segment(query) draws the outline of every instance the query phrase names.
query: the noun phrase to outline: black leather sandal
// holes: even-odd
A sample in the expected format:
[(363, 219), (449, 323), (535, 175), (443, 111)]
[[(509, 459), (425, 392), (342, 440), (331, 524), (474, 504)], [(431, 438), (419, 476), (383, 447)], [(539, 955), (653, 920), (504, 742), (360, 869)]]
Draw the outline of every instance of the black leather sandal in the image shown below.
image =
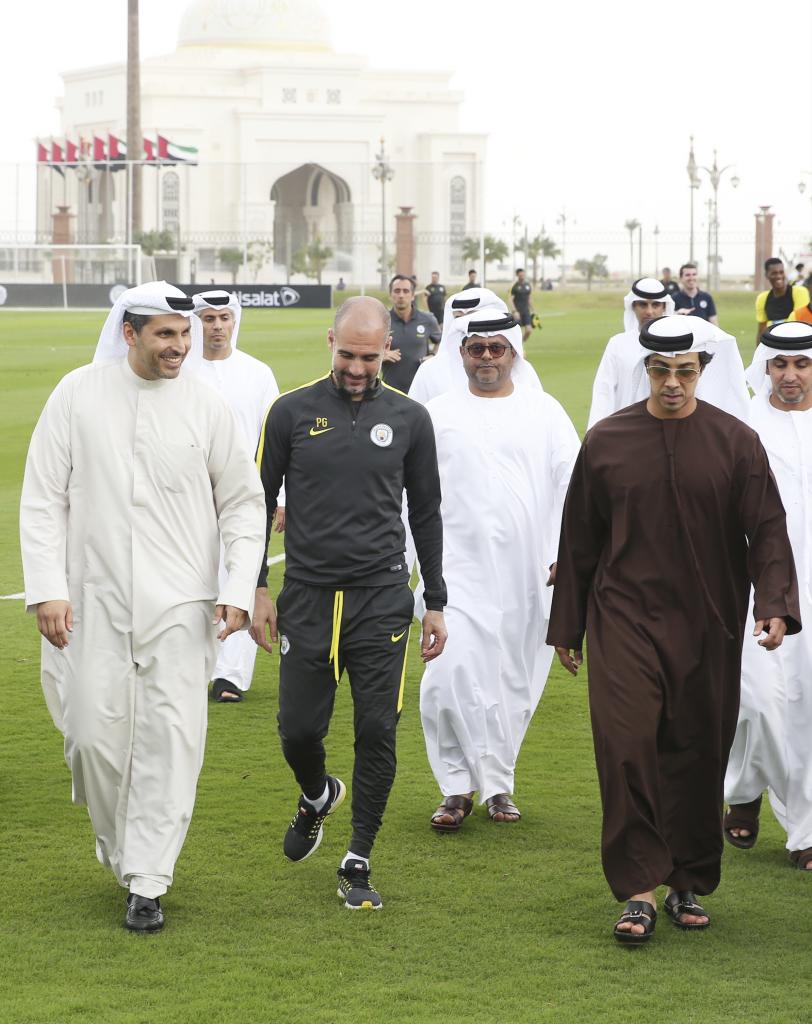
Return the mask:
[[(724, 838), (733, 846), (740, 849), (750, 849), (754, 847), (758, 836), (759, 828), (759, 817), (762, 800), (760, 795), (757, 799), (746, 804), (732, 805), (724, 815), (723, 824)], [(731, 830), (745, 828), (751, 833), (747, 836), (733, 835)]]
[[(697, 903), (694, 893), (686, 890), (678, 891), (674, 890), (666, 898), (664, 904), (665, 911), (676, 926), (684, 930), (701, 930), (709, 927), (710, 921), (707, 911)], [(696, 923), (684, 923), (679, 919), (685, 914), (708, 917), (708, 921), (704, 924)]]
[[(639, 901), (629, 900), (626, 909), (615, 924), (613, 933), (615, 938), (622, 943), (632, 945), (641, 945), (649, 941), (654, 932), (656, 923), (657, 913), (653, 906), (646, 901)], [(631, 925), (641, 925), (645, 929), (640, 934), (629, 930), (618, 930), (618, 925), (627, 923)]]

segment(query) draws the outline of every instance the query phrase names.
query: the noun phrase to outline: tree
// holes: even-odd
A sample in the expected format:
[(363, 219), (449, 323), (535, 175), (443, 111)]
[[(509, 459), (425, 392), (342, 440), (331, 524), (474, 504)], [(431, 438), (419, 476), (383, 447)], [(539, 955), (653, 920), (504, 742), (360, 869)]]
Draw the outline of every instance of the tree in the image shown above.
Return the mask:
[(140, 163), (143, 147), (143, 139), (141, 122), (140, 73), (140, 45), (139, 6), (138, 0), (127, 0), (127, 69), (126, 76), (127, 160), (131, 161), (127, 167), (127, 172), (130, 177), (130, 210), (128, 243), (142, 232), (142, 167)]
[[(508, 256), (510, 251), (508, 245), (503, 241), (487, 233), (484, 238), (485, 272), (488, 263), (504, 261)], [(468, 262), (476, 262), (480, 257), (480, 239), (473, 237), (466, 237), (462, 243), (462, 258)], [(483, 272), (483, 284), (487, 274)]]
[(176, 238), (174, 234), (168, 230), (165, 229), (161, 231), (153, 230), (154, 231), (141, 232), (134, 236), (135, 243), (140, 245), (145, 256), (151, 256), (158, 252), (163, 252), (174, 251), (176, 248)]
[(292, 273), (300, 273), (310, 278), (315, 278), (318, 284), (322, 284), (322, 273), (328, 261), (333, 255), (333, 249), (322, 245), (320, 237), (317, 235), (307, 246), (299, 250), (292, 259), (291, 267)]
[[(542, 231), (533, 238), (527, 241), (526, 249), (528, 257), (532, 264), (532, 281), (534, 289), (538, 281), (538, 259), (542, 257), (542, 280), (544, 276), (544, 258), (554, 259), (561, 253), (552, 239)], [(524, 239), (521, 243), (517, 243), (517, 250), (525, 251)]]
[(218, 250), (217, 255), (218, 261), (228, 269), (231, 275), (231, 280), (232, 286), (236, 284), (238, 272), (243, 263), (243, 250), (235, 247), (226, 247)]
[(253, 281), (256, 282), (262, 269), (269, 261), (273, 252), (273, 241), (270, 239), (257, 239), (248, 243), (247, 248), (247, 263), (252, 268), (253, 274)]
[(630, 279), (634, 280), (635, 276), (634, 269), (634, 232), (638, 230), (640, 226), (640, 222), (635, 219), (627, 220), (624, 225), (629, 232), (630, 240)]
[(587, 289), (591, 291), (591, 287), (593, 278), (604, 278), (608, 277), (608, 269), (606, 265), (607, 255), (601, 254), (595, 254), (591, 260), (583, 259), (577, 260), (574, 265), (574, 269), (586, 278), (587, 285)]

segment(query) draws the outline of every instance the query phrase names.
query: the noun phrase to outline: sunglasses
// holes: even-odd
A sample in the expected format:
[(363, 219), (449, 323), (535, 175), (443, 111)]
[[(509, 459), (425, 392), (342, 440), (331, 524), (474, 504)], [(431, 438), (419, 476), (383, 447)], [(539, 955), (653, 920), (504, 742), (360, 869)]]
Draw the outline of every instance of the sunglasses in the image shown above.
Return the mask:
[(694, 380), (699, 374), (700, 370), (690, 367), (680, 367), (675, 369), (661, 365), (655, 364), (650, 365), (646, 368), (649, 376), (657, 380), (666, 380), (673, 372), (678, 380), (687, 381)]
[(511, 346), (507, 343), (495, 341), (491, 341), (487, 343), (475, 342), (465, 346), (465, 351), (475, 358), (481, 358), (487, 350), (496, 359), (501, 358)]

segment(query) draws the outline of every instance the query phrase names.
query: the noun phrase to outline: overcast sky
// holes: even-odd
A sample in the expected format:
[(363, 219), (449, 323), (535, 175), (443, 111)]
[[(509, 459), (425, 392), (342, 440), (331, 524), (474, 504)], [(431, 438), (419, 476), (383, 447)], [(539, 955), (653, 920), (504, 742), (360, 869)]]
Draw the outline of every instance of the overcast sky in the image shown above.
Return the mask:
[[(812, 235), (812, 1), (770, 6), (756, 0), (708, 0), (703, 4), (660, 4), (597, 0), (561, 2), (469, 0), (464, 4), (423, 0), (383, 7), (378, 0), (324, 0), (336, 50), (365, 54), (373, 66), (450, 70), (465, 99), (462, 128), (489, 133), (487, 221), (496, 231), (516, 213), (535, 227), (544, 222), (549, 229), (563, 209), (574, 223), (571, 230), (618, 230), (629, 217), (666, 232), (687, 230), (688, 189), (685, 169), (689, 135), (694, 134), (698, 162), (710, 164), (717, 146), (720, 163), (734, 165), (741, 182), (736, 192), (726, 182), (719, 194), (722, 229), (750, 232), (757, 205), (772, 203), (782, 226)], [(15, 5), (11, 27), (7, 21), (0, 70), (0, 93), (5, 97), (2, 160), (30, 159), (34, 136), (59, 133), (53, 98), (62, 91), (58, 71), (123, 60), (126, 52), (126, 0), (31, 0)], [(174, 50), (179, 20), (189, 0), (141, 0), (143, 57)], [(801, 197), (797, 186), (804, 172), (808, 190)], [(703, 184), (699, 203), (711, 193)]]

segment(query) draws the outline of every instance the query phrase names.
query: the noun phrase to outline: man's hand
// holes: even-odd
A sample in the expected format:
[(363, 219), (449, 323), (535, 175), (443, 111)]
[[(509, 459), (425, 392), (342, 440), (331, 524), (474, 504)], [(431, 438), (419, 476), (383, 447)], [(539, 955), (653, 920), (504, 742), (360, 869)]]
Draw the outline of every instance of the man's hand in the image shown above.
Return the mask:
[(782, 644), (787, 628), (785, 619), (781, 617), (774, 617), (767, 620), (757, 620), (755, 626), (753, 635), (757, 637), (766, 632), (766, 636), (758, 640), (758, 644), (763, 647), (768, 651), (774, 650)]
[(60, 650), (69, 645), (69, 634), (73, 628), (73, 616), (70, 602), (59, 600), (45, 601), (37, 605), (37, 625), (40, 632), (53, 646)]
[(217, 605), (212, 622), (215, 626), (222, 622), (225, 628), (218, 634), (218, 639), (222, 642), (229, 636), (239, 631), (245, 624), (247, 620), (247, 611), (231, 606), (225, 605)]
[(389, 348), (384, 352), (383, 361), (388, 362), (399, 362), (401, 359), (401, 353), (400, 349)]
[(442, 611), (427, 610), (422, 620), (421, 655), (424, 664), (439, 656), (443, 651), (448, 635)]
[(550, 567), (549, 572), (549, 576), (546, 582), (546, 586), (550, 587), (554, 586), (556, 579), (556, 571), (557, 563), (554, 562)]
[(286, 519), (286, 510), (285, 506), (277, 506), (274, 518), (274, 529), (276, 533), (283, 533), (285, 529)]
[[(256, 592), (254, 612), (249, 633), (256, 644), (270, 653), (274, 652), (272, 644), (276, 642), (278, 637), (277, 630), (277, 616), (275, 604), (268, 594), (267, 588), (257, 588)], [(266, 639), (266, 627), (268, 627), (270, 640)]]
[(555, 647), (560, 663), (571, 675), (576, 676), (579, 668), (583, 662), (582, 650), (573, 650), (563, 647)]

